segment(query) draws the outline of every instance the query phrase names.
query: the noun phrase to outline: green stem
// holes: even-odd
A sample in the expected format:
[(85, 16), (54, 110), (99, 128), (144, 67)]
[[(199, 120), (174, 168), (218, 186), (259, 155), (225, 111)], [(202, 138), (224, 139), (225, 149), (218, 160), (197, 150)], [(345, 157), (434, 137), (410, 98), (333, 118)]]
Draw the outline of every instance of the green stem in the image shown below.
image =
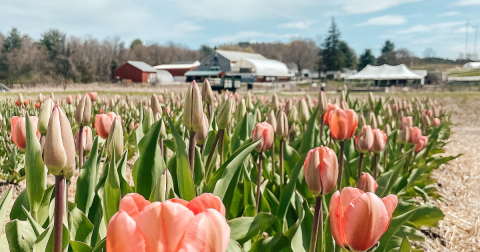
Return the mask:
[(374, 153), (373, 160), (374, 166), (373, 177), (376, 181), (377, 178), (378, 168), (378, 153)]
[(280, 168), (279, 172), (280, 178), (280, 188), (282, 188), (284, 183), (284, 171), (283, 167), (284, 161), (284, 140), (282, 139), (280, 140), (279, 153), (279, 164)]
[(338, 190), (341, 190), (342, 188), (342, 184), (344, 165), (344, 142), (342, 141), (338, 144), (340, 144), (340, 153), (338, 161), (339, 163), (339, 171), (337, 185)]
[(323, 236), (323, 215), (322, 200), (322, 196), (317, 196), (316, 198), (316, 202), (315, 206), (312, 229), (311, 235), (310, 242), (309, 252), (313, 252), (317, 250), (316, 249), (318, 237), (320, 237), (320, 240), (318, 245), (320, 249), (320, 251), (322, 250)]
[(63, 228), (63, 217), (65, 209), (64, 207), (65, 195), (65, 177), (62, 175), (58, 176), (55, 176), (55, 197), (54, 220), (54, 230), (53, 245), (54, 247), (53, 252), (62, 252)]
[(360, 153), (359, 156), (359, 164), (357, 178), (357, 184), (360, 179), (362, 174), (363, 165), (364, 153)]
[(216, 147), (219, 141), (221, 135), (223, 134), (224, 130), (225, 129), (220, 129), (217, 134), (214, 141), (212, 148), (210, 150), (209, 156), (208, 156), (205, 167), (206, 167), (207, 171), (205, 175), (205, 178), (208, 178), (210, 174), (211, 170), (211, 165), (212, 159), (216, 149)]
[(263, 153), (261, 151), (258, 156), (258, 166), (257, 183), (257, 187), (256, 204), (255, 215), (258, 214), (259, 206), (260, 202), (261, 186), (262, 168)]
[(272, 166), (271, 180), (273, 181), (275, 177), (276, 172), (275, 159), (275, 140), (274, 143), (271, 148), (271, 152)]
[(190, 131), (189, 148), (189, 161), (190, 169), (192, 177), (192, 179), (194, 175), (194, 171), (195, 153), (195, 136), (196, 132), (194, 131)]

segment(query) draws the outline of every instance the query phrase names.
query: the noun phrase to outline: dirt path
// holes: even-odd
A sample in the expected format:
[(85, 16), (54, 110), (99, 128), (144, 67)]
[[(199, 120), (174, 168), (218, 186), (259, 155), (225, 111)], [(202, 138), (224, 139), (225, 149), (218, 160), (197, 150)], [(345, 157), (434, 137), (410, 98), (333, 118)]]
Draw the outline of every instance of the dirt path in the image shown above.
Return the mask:
[(442, 166), (431, 175), (438, 180), (438, 190), (444, 201), (435, 201), (436, 205), (444, 212), (445, 218), (439, 223), (438, 227), (430, 230), (430, 235), (437, 238), (428, 237), (422, 246), (426, 251), (480, 251), (480, 95), (454, 96), (449, 96), (438, 98), (452, 114), (453, 130), (450, 141), (446, 148), (446, 155), (464, 154), (462, 156)]

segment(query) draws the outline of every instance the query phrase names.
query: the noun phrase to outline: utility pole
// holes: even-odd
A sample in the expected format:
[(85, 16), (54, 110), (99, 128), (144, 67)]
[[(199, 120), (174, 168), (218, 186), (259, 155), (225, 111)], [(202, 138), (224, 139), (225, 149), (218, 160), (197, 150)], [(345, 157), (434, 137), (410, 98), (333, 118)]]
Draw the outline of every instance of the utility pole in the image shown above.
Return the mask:
[(474, 57), (478, 57), (477, 52), (477, 35), (478, 25), (473, 25), (475, 26), (471, 26), (475, 29), (475, 33), (474, 48)]
[(466, 32), (465, 47), (465, 51), (464, 55), (465, 59), (467, 59), (468, 39), (468, 34), (469, 22), (467, 19), (466, 26)]

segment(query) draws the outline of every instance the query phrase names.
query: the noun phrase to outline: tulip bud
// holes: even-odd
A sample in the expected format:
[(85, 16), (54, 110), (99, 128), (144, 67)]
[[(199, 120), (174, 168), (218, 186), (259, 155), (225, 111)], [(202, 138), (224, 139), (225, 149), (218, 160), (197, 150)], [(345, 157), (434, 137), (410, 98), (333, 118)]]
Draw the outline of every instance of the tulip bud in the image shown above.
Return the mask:
[(75, 138), (75, 147), (78, 154), (80, 150), (80, 146), (82, 146), (84, 151), (91, 151), (93, 145), (92, 136), (92, 131), (90, 127), (88, 126), (83, 126), (83, 131), (81, 140), (79, 137), (79, 132), (76, 133)]
[(408, 143), (413, 144), (413, 145), (416, 144), (422, 135), (421, 130), (417, 127), (410, 127), (410, 132), (409, 136)]
[(75, 122), (81, 125), (88, 125), (91, 119), (91, 113), (92, 115), (91, 108), (91, 100), (89, 95), (85, 94), (80, 101), (76, 109), (75, 114)]
[(278, 96), (275, 94), (273, 94), (271, 100), (270, 106), (271, 110), (275, 111), (279, 111), (278, 110), (280, 106), (279, 99), (278, 101)]
[(421, 119), (423, 125), (428, 128), (429, 127), (431, 126), (431, 122), (429, 117), (424, 114), (422, 114)]
[(68, 105), (72, 104), (73, 98), (71, 95), (67, 95), (66, 98), (66, 102)]
[(279, 139), (284, 139), (288, 137), (289, 131), (289, 126), (287, 116), (283, 110), (280, 110), (278, 114), (276, 120), (276, 134)]
[(373, 128), (377, 128), (377, 123), (375, 115), (373, 111), (371, 111), (369, 115), (369, 126), (370, 124)]
[(413, 125), (413, 118), (410, 116), (406, 117), (403, 117), (400, 125), (400, 129), (403, 129), (405, 127), (412, 127)]
[(106, 143), (107, 152), (110, 156), (111, 159), (114, 152), (115, 154), (115, 161), (117, 161), (121, 158), (123, 151), (124, 146), (123, 129), (121, 122), (121, 121), (116, 118), (115, 118), (112, 123)]
[(290, 111), (287, 117), (288, 119), (288, 123), (291, 125), (297, 122), (298, 120), (298, 111), (296, 107), (294, 105), (290, 110)]
[(420, 136), (416, 144), (415, 145), (414, 151), (416, 152), (420, 152), (422, 150), (427, 146), (428, 142), (428, 136)]
[(319, 115), (323, 115), (327, 112), (328, 108), (328, 101), (326, 96), (324, 92), (323, 91), (319, 91), (318, 106), (319, 106), (318, 113)]
[(257, 123), (254, 128), (252, 132), (252, 141), (256, 141), (260, 139), (260, 143), (254, 148), (258, 152), (262, 152), (267, 151), (270, 149), (274, 142), (274, 131), (272, 126), (266, 122), (261, 122), (263, 123)]
[(144, 119), (142, 125), (144, 134), (147, 134), (150, 129), (152, 124), (155, 122), (155, 118), (153, 114), (153, 112), (151, 108), (148, 108), (144, 115)]
[(173, 180), (171, 174), (168, 169), (165, 169), (159, 178), (155, 188), (153, 201), (156, 201), (163, 202), (169, 199), (168, 198), (169, 192), (174, 190), (173, 185)]
[(387, 136), (390, 136), (392, 132), (391, 131), (391, 127), (389, 123), (387, 123), (384, 128), (384, 132), (385, 132)]
[(254, 106), (252, 100), (252, 95), (249, 91), (245, 97), (246, 108), (249, 112), (253, 110), (254, 108)]
[(205, 113), (204, 112), (203, 118), (204, 122), (203, 122), (202, 126), (199, 131), (197, 131), (195, 135), (196, 143), (199, 146), (203, 146), (206, 140), (208, 134), (209, 128), (209, 122), (207, 117)]
[(156, 115), (157, 113), (161, 114), (162, 113), (162, 109), (159, 101), (158, 98), (154, 92), (151, 97), (151, 106), (153, 114)]
[(39, 93), (38, 96), (38, 100), (41, 104), (43, 102), (44, 98), (42, 93)]
[(293, 106), (293, 103), (291, 99), (287, 100), (287, 101), (285, 105), (285, 113), (288, 115), (290, 112)]
[(90, 92), (88, 95), (91, 101), (93, 102), (97, 101), (98, 97), (98, 96), (97, 92)]
[(379, 115), (377, 117), (377, 126), (379, 127), (384, 124), (383, 123), (382, 117), (383, 116)]
[(364, 192), (368, 192), (375, 193), (376, 189), (378, 188), (378, 184), (372, 176), (368, 173), (363, 173), (362, 175), (357, 181), (356, 187)]
[(306, 102), (309, 108), (312, 108), (313, 106), (313, 102), (311, 98), (308, 94), (306, 94), (305, 99)]
[(340, 109), (336, 109), (330, 113), (329, 119), (329, 123), (332, 138), (336, 140), (343, 141), (347, 140), (352, 138), (355, 132), (358, 122), (358, 117), (356, 113), (351, 109), (346, 110)]
[(187, 129), (187, 130), (196, 132), (201, 128), (203, 121), (203, 107), (201, 98), (201, 94), (197, 84), (194, 80), (190, 86), (189, 86), (185, 100), (185, 107), (183, 117), (183, 121), (184, 125)]
[(236, 118), (234, 119), (238, 122), (240, 122), (245, 116), (247, 111), (246, 108), (245, 100), (242, 98), (240, 102), (237, 107), (237, 109), (235, 115)]
[(232, 112), (231, 112), (233, 104), (233, 97), (230, 97), (224, 101), (218, 111), (217, 118), (217, 125), (219, 129), (223, 129), (227, 128), (231, 120), (232, 116)]
[(368, 99), (369, 103), (372, 109), (373, 108), (375, 107), (375, 102), (376, 104), (375, 98), (372, 92), (369, 92)]
[(51, 98), (48, 98), (41, 106), (41, 107), (38, 119), (39, 119), (38, 124), (38, 131), (42, 134), (46, 134), (48, 125), (54, 104)]
[(208, 104), (212, 104), (214, 98), (213, 96), (213, 92), (210, 84), (208, 80), (209, 79), (205, 79), (202, 88), (202, 99), (203, 103)]
[(363, 153), (367, 153), (372, 147), (374, 138), (373, 135), (372, 129), (370, 125), (364, 125), (361, 130), (359, 134), (357, 136), (355, 140), (355, 146), (358, 151)]
[(298, 119), (301, 124), (305, 124), (309, 119), (310, 118), (310, 114), (308, 105), (305, 100), (306, 99), (301, 99), (298, 106)]
[[(26, 121), (25, 117), (23, 117), (13, 116), (10, 121), (11, 125), (11, 137), (14, 144), (20, 149), (25, 150), (26, 148)], [(34, 116), (30, 116), (30, 119), (35, 130), (38, 139), (40, 138), (40, 134), (38, 130), (37, 131), (38, 118)], [(4, 121), (5, 121), (5, 117), (2, 122), (2, 126), (6, 125), (5, 124)]]
[(266, 122), (270, 124), (275, 130), (277, 127), (277, 123), (275, 115), (275, 113), (272, 109), (267, 117), (267, 118)]
[(111, 125), (114, 119), (116, 119), (121, 122), (121, 119), (119, 115), (117, 115), (113, 112), (109, 112), (106, 114), (97, 114), (95, 117), (95, 122), (94, 126), (98, 135), (99, 136), (104, 139), (107, 139), (110, 131)]
[(133, 120), (131, 122), (130, 120), (129, 129), (130, 130), (134, 130), (135, 128), (135, 124)]
[(307, 184), (309, 189), (312, 193), (316, 197), (325, 195), (330, 193), (334, 188), (336, 184), (338, 176), (338, 162), (337, 157), (334, 151), (327, 147), (322, 146), (310, 150), (307, 155), (303, 165), (305, 181)]
[(442, 123), (441, 122), (439, 118), (434, 118), (432, 122), (432, 125), (434, 126), (438, 126)]
[(255, 114), (256, 122), (258, 123), (262, 121), (262, 115), (259, 109), (258, 108), (255, 110)]
[(23, 93), (19, 93), (18, 98), (18, 100), (20, 104), (24, 104), (25, 100), (22, 94)]
[[(165, 124), (163, 118), (161, 121), (161, 125), (160, 132), (159, 134), (160, 138), (165, 139), (167, 136)], [(138, 126), (138, 122), (135, 126), (136, 129)]]
[(382, 152), (385, 148), (387, 139), (387, 136), (384, 131), (383, 131), (379, 129), (374, 129), (372, 130), (373, 136), (373, 143), (370, 149), (370, 151), (375, 152), (373, 153), (378, 153)]
[(405, 128), (401, 129), (397, 139), (399, 143), (404, 144), (408, 143), (408, 141), (410, 137), (410, 127), (403, 127)]
[(44, 162), (51, 174), (57, 176), (61, 175), (65, 176), (67, 180), (71, 178), (75, 170), (76, 161), (75, 156), (75, 145), (71, 127), (67, 117), (61, 108), (57, 104), (53, 109), (48, 126), (47, 135), (46, 133), (44, 148)]
[(349, 109), (348, 103), (345, 101), (341, 101), (340, 106), (340, 108), (345, 109), (343, 110)]

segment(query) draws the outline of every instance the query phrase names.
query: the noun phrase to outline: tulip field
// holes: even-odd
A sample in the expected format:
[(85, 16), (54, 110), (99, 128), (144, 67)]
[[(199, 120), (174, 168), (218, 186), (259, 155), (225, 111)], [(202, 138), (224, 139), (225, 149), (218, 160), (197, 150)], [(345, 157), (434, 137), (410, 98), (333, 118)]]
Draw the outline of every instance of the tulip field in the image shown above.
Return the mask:
[(169, 251), (230, 252), (253, 251), (327, 251), (424, 251), (425, 229), (436, 228), (444, 218), (449, 218), (434, 202), (442, 200), (436, 177), (432, 177), (443, 165), (459, 157), (444, 153), (452, 130), (451, 114), (440, 101), (423, 96), (400, 97), (382, 95), (354, 96), (345, 86), (341, 93), (285, 96), (273, 94), (229, 93), (215, 94), (207, 81), (199, 85), (194, 82), (183, 92), (160, 91), (147, 96), (131, 95), (104, 95), (93, 92), (66, 95), (46, 94), (0, 97), (0, 178), (9, 184), (26, 183), (24, 190), (14, 193), (12, 186), (0, 197), (0, 223), (3, 228), (0, 238), (0, 251), (144, 252)]

